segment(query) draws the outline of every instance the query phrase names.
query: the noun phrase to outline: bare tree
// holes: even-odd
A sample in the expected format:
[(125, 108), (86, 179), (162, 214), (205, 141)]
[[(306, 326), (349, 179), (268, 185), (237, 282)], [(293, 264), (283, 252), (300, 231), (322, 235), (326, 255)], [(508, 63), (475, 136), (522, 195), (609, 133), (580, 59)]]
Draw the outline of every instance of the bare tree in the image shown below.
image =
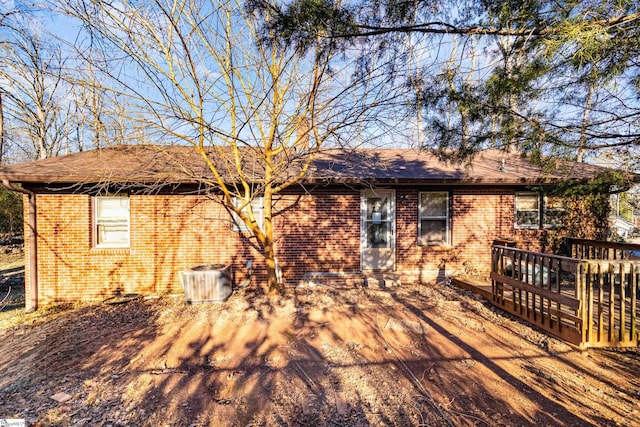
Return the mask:
[(128, 99), (112, 88), (106, 88), (100, 81), (102, 73), (97, 73), (93, 68), (94, 57), (84, 52), (77, 57), (78, 68), (68, 77), (70, 82), (70, 95), (74, 108), (72, 125), (74, 127), (69, 139), (68, 151), (82, 151), (87, 148), (98, 149), (108, 146), (119, 145), (136, 142), (141, 143), (146, 142), (139, 126), (127, 117), (133, 114), (129, 110)]
[(3, 94), (3, 133), (27, 158), (38, 159), (54, 156), (59, 153), (64, 141), (68, 136), (71, 106), (66, 97), (68, 86), (65, 79), (65, 59), (60, 45), (44, 41), (37, 29), (33, 30), (19, 20), (15, 22), (6, 22), (3, 28), (3, 39), (0, 45), (3, 59), (0, 63), (0, 82)]
[[(3, 164), (5, 155), (6, 147), (5, 143), (6, 141), (4, 113), (4, 92), (2, 87), (0, 85), (0, 164)], [(5, 22), (10, 19), (14, 16), (19, 14), (23, 12), (23, 11), (13, 5), (13, 7), (7, 9), (0, 12), (0, 28), (5, 28)], [(7, 42), (0, 38), (0, 42), (5, 43)]]
[[(124, 142), (122, 123), (108, 120), (114, 116), (111, 112), (125, 107), (95, 82), (96, 73), (92, 73), (91, 62), (86, 59), (87, 53), (75, 51), (65, 33), (55, 34), (49, 32), (44, 23), (44, 15), (28, 8), (12, 10), (0, 16), (0, 136), (0, 155), (3, 161), (10, 160), (39, 159), (76, 151), (80, 151), (91, 145), (97, 147)], [(53, 16), (48, 12), (47, 18)]]
[[(158, 0), (141, 3), (134, 1), (73, 0), (62, 5), (66, 13), (83, 22), (94, 49), (101, 48), (109, 62), (95, 62), (91, 66), (103, 72), (112, 86), (103, 85), (100, 89), (109, 89), (128, 99), (131, 109), (119, 112), (148, 131), (147, 137), (173, 145), (187, 145), (207, 165), (211, 178), (188, 173), (188, 165), (184, 165), (184, 175), (199, 181), (204, 188), (247, 226), (261, 246), (266, 264), (269, 293), (282, 292), (276, 273), (276, 249), (273, 236), (274, 196), (303, 179), (317, 153), (329, 143), (338, 143), (335, 137), (341, 129), (354, 125), (357, 120), (366, 119), (366, 104), (382, 102), (370, 93), (374, 77), (368, 76), (367, 87), (352, 79), (353, 65), (340, 60), (334, 61), (332, 70), (327, 65), (335, 54), (330, 46), (302, 53), (291, 48), (267, 43), (259, 32), (260, 19), (270, 19), (269, 14), (260, 16), (246, 11), (242, 1), (190, 0)], [(255, 208), (260, 200), (262, 213)]]

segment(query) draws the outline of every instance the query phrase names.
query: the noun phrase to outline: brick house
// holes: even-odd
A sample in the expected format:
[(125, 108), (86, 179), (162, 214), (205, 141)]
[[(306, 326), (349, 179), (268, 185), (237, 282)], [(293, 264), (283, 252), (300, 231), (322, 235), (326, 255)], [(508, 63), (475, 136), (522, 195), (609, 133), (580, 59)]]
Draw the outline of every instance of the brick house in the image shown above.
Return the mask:
[[(567, 179), (588, 179), (603, 170), (597, 167), (566, 162), (556, 172), (546, 173), (517, 154), (491, 150), (480, 153), (468, 166), (442, 162), (428, 152), (409, 149), (362, 149), (349, 151), (328, 151), (319, 154), (302, 183), (278, 195), (274, 203), (274, 236), (284, 285), (296, 285), (307, 274), (381, 272), (391, 272), (402, 281), (432, 281), (441, 273), (467, 269), (488, 273), (490, 246), (496, 237), (508, 237), (533, 250), (541, 249), (541, 235), (556, 223), (562, 204), (544, 194), (544, 188)], [(0, 168), (1, 182), (24, 193), (27, 294), (27, 306), (74, 300), (103, 299), (119, 293), (155, 294), (181, 292), (180, 271), (202, 263), (232, 264), (236, 281), (243, 279), (247, 260), (254, 262), (254, 281), (264, 280), (264, 267), (255, 241), (209, 193), (200, 179), (208, 173), (201, 159), (187, 154), (187, 147), (118, 146)]]

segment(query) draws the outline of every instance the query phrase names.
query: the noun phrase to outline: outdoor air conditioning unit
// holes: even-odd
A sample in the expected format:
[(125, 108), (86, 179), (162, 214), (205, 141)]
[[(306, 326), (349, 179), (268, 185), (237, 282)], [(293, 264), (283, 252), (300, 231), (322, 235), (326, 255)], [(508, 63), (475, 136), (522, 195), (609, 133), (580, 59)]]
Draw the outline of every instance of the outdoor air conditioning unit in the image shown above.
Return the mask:
[(231, 265), (225, 266), (221, 264), (206, 264), (196, 266), (181, 272), (181, 277), (184, 289), (185, 299), (186, 303), (197, 303), (225, 301), (232, 294), (232, 276)]

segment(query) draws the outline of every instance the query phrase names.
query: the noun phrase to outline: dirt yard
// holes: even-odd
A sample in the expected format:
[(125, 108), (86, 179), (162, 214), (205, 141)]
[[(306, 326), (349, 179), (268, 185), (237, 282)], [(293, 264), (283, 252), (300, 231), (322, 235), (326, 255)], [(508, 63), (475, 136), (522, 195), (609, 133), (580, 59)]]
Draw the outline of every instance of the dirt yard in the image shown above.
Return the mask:
[[(384, 290), (326, 287), (288, 289), (287, 298), (272, 301), (249, 290), (237, 292), (225, 303), (186, 305), (180, 296), (140, 299), (121, 303), (49, 308), (30, 315), (9, 304), (0, 315), (0, 418), (25, 418), (28, 425), (95, 426), (305, 426), (309, 425), (338, 426), (591, 426), (640, 425), (640, 352), (595, 350), (579, 352), (494, 309), (472, 294), (441, 284), (422, 286), (406, 284), (399, 288)], [(0, 289), (2, 295), (6, 294), (6, 283)]]

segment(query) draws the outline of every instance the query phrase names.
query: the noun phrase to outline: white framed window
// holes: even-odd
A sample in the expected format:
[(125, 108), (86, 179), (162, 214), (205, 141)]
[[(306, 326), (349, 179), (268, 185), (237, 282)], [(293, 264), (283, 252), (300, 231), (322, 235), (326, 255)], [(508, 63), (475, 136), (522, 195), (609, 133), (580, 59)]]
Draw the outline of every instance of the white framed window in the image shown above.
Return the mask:
[(516, 193), (515, 208), (515, 227), (521, 229), (556, 228), (562, 226), (562, 218), (565, 212), (565, 202), (562, 197), (554, 196), (548, 196), (533, 192)]
[(127, 248), (130, 244), (130, 207), (128, 194), (127, 195), (97, 196), (93, 198), (94, 226), (94, 246), (98, 248)]
[(521, 192), (516, 193), (515, 204), (515, 227), (523, 229), (535, 229), (540, 227), (540, 194), (533, 192)]
[(448, 192), (419, 192), (418, 245), (442, 245), (449, 244), (449, 196)]
[(563, 218), (566, 207), (564, 198), (556, 196), (545, 196), (543, 202), (543, 228), (557, 228), (562, 226)]
[[(246, 215), (248, 215), (248, 207), (250, 206), (253, 214), (260, 229), (264, 230), (264, 221), (263, 196), (256, 196), (251, 201), (249, 205), (242, 209), (242, 212)], [(233, 231), (250, 231), (248, 226), (234, 211), (232, 215), (233, 223)], [(241, 206), (245, 201), (240, 198), (234, 197), (233, 202), (234, 206), (237, 207)]]

